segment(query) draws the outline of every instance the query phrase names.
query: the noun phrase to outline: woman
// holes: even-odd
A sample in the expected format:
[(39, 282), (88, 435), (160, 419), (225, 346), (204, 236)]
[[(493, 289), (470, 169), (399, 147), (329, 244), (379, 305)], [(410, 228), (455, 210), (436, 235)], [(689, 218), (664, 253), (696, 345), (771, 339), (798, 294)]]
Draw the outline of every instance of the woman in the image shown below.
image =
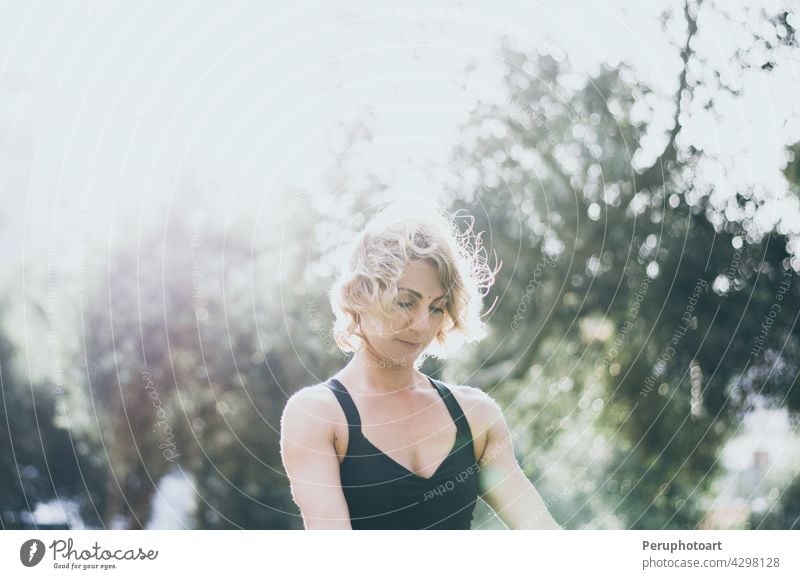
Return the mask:
[(481, 317), (483, 290), (490, 288), (495, 275), (483, 259), (478, 236), (472, 244), (469, 230), (464, 234), (443, 214), (420, 216), (396, 204), (377, 215), (355, 239), (329, 297), (336, 317), (334, 336), (341, 350), (354, 353), (348, 364), (327, 382), (301, 389), (288, 400), (281, 421), (281, 452), (294, 499), (300, 509), (306, 529), (469, 529), (478, 495), (513, 529), (560, 529), (514, 457), (511, 436), (498, 405), (484, 392), (474, 387), (446, 385), (423, 374), (419, 369), (426, 356), (448, 357), (466, 342), (475, 342), (487, 333)]

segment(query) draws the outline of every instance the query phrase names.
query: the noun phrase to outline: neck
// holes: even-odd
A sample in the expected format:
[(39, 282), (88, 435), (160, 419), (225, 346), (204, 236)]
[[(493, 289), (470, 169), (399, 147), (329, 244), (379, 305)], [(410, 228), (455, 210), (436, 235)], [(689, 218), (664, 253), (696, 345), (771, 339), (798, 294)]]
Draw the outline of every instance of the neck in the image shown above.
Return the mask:
[(371, 352), (367, 349), (356, 352), (351, 360), (339, 374), (345, 380), (359, 388), (363, 388), (373, 392), (392, 394), (411, 393), (415, 388), (427, 383), (427, 378), (409, 362), (405, 364), (392, 364)]

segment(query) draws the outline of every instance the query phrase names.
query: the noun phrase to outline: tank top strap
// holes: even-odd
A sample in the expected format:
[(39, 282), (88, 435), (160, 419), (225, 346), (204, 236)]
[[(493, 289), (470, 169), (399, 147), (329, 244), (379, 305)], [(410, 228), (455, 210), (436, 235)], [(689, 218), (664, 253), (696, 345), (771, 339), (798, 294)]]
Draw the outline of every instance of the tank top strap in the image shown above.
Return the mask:
[(341, 382), (334, 378), (330, 378), (325, 384), (332, 390), (344, 412), (348, 424), (349, 436), (349, 447), (352, 448), (352, 442), (362, 437), (361, 428), (361, 421), (360, 416), (350, 394)]
[(471, 441), (472, 438), (471, 431), (465, 415), (461, 407), (455, 397), (447, 386), (443, 382), (429, 377), (429, 379), (441, 396), (452, 418), (456, 425), (459, 434), (468, 436)]

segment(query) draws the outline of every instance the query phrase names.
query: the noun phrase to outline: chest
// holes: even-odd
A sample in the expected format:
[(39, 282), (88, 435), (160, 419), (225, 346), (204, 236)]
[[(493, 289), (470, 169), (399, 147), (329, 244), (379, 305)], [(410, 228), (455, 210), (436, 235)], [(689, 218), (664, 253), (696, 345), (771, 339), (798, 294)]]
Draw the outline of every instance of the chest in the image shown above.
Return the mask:
[[(457, 433), (457, 425), (443, 399), (437, 394), (410, 398), (393, 398), (389, 396), (352, 396), (361, 418), (361, 433), (370, 445), (406, 470), (424, 478), (432, 477), (454, 449)], [(349, 433), (347, 424), (343, 422), (335, 426), (335, 447), (340, 463), (348, 451)], [(467, 409), (462, 405), (473, 440), (473, 445), (476, 461), (482, 455), (484, 444), (483, 436), (478, 433)]]

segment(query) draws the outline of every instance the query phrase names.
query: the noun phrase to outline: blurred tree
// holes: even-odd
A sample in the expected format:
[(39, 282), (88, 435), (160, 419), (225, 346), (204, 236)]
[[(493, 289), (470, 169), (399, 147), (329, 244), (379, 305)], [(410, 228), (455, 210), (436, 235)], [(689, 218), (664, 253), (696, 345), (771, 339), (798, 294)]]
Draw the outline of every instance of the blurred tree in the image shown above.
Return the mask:
[(0, 529), (45, 528), (50, 524), (37, 521), (34, 514), (39, 505), (55, 500), (63, 501), (63, 507), (68, 510), (70, 501), (76, 503), (78, 509), (89, 511), (92, 503), (91, 493), (86, 493), (85, 478), (94, 476), (97, 466), (88, 454), (86, 445), (71, 438), (55, 386), (50, 383), (33, 384), (21, 378), (14, 368), (15, 349), (0, 325), (0, 399), (2, 406), (0, 413), (0, 469), (4, 474), (0, 478)]
[(281, 483), (278, 431), (282, 394), (291, 367), (275, 352), (276, 340), (258, 341), (257, 324), (280, 319), (279, 305), (262, 298), (250, 304), (251, 288), (241, 266), (262, 256), (236, 234), (226, 234), (204, 219), (206, 210), (201, 203), (203, 184), (185, 179), (186, 197), (195, 198), (195, 205), (183, 206), (162, 230), (145, 235), (137, 245), (123, 247), (109, 260), (109, 270), (90, 293), (83, 308), (85, 401), (95, 408), (95, 416), (83, 425), (84, 433), (105, 459), (102, 510), (103, 526), (142, 528), (147, 525), (159, 480), (169, 472), (186, 473), (185, 485), (197, 504), (194, 525), (201, 528), (282, 528), (288, 524), (285, 514), (290, 507), (289, 491)]
[(749, 524), (751, 529), (792, 530), (800, 530), (800, 475), (795, 475), (783, 489), (778, 500), (773, 503), (764, 513), (751, 514)]
[[(84, 516), (89, 526), (144, 528), (152, 516), (151, 509), (159, 481), (167, 474), (185, 474), (186, 491), (194, 493), (194, 525), (199, 528), (302, 528), (302, 521), (294, 504), (279, 455), (279, 420), (286, 400), (295, 390), (326, 378), (346, 362), (331, 337), (332, 318), (326, 301), (336, 247), (328, 236), (340, 223), (366, 207), (366, 200), (380, 185), (370, 178), (333, 201), (294, 192), (302, 202), (283, 216), (281, 236), (272, 228), (262, 228), (249, 242), (236, 227), (224, 231), (209, 215), (208, 201), (217, 184), (190, 175), (182, 177), (174, 213), (165, 220), (164, 229), (146, 233), (134, 244), (124, 244), (112, 252), (107, 272), (89, 285), (81, 307), (82, 349), (74, 362), (76, 382), (82, 385), (70, 403), (76, 417), (69, 432), (98, 463), (90, 479)], [(343, 186), (345, 159), (340, 158), (321, 175), (327, 186)], [(372, 138), (366, 126), (349, 127), (345, 140), (351, 145)], [(321, 270), (307, 264), (323, 264)]]
[[(481, 103), (464, 129), (464, 144), (454, 159), (460, 181), (450, 184), (455, 209), (483, 207), (474, 228), (489, 232), (488, 242), (505, 264), (495, 289), (504, 297), (490, 319), (495, 336), (480, 345), (481, 354), (464, 361), (452, 374), (466, 375), (501, 399), (516, 425), (524, 425), (527, 436), (518, 447), (529, 476), (538, 480), (560, 522), (570, 527), (694, 528), (705, 515), (697, 504), (717, 472), (720, 447), (738, 427), (742, 414), (767, 396), (794, 413), (800, 410), (794, 371), (776, 372), (782, 365), (795, 369), (798, 338), (796, 306), (800, 292), (782, 234), (759, 235), (752, 218), (761, 203), (748, 191), (739, 191), (720, 209), (713, 184), (701, 183), (695, 169), (704, 156), (683, 129), (689, 109), (698, 99), (737, 88), (724, 84), (695, 50), (701, 4), (687, 1), (682, 8), (688, 34), (679, 49), (682, 65), (672, 105), (673, 120), (665, 135), (643, 110), (657, 100), (628, 65), (602, 66), (599, 73), (584, 81), (560, 55), (528, 55), (507, 48), (505, 84), (509, 97), (503, 105)], [(772, 26), (756, 40), (775, 50), (796, 46), (796, 35), (783, 12), (761, 18)], [(785, 291), (783, 314), (774, 318), (762, 354), (753, 347), (783, 283)], [(735, 55), (741, 69), (750, 66), (750, 52)], [(653, 135), (666, 144), (659, 154), (652, 153)]]

